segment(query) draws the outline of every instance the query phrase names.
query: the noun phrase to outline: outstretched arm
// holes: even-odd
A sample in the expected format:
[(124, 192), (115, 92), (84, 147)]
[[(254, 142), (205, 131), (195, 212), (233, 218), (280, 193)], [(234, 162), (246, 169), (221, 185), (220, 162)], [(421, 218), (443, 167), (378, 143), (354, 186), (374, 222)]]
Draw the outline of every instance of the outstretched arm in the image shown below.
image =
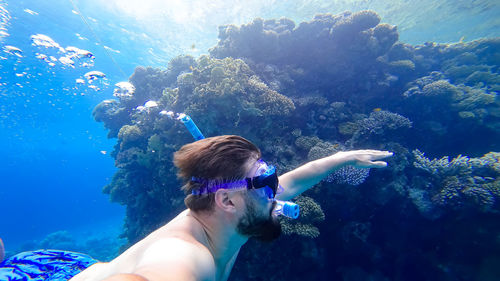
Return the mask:
[(340, 168), (350, 165), (359, 168), (377, 168), (386, 167), (388, 163), (379, 160), (392, 156), (394, 154), (388, 151), (370, 150), (355, 150), (353, 151), (344, 151), (336, 153), (327, 157), (309, 162), (279, 177), (279, 182), (284, 187), (284, 191), (281, 194), (277, 195), (277, 199), (285, 201), (294, 198), (318, 183), (331, 173)]

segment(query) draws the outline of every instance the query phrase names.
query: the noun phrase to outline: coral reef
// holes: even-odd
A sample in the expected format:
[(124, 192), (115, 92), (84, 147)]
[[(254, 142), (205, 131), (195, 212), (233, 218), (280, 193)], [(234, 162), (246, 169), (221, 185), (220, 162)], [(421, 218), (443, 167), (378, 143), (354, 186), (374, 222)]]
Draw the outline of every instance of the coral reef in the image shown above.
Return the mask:
[(129, 114), (131, 113), (124, 108), (120, 106), (118, 101), (114, 100), (104, 100), (95, 107), (92, 114), (95, 120), (99, 122), (103, 122), (105, 126), (109, 131), (108, 138), (112, 138), (117, 137), (119, 131), (121, 127), (129, 122), (130, 119)]
[(348, 167), (343, 167), (328, 176), (325, 180), (328, 182), (339, 184), (358, 185), (364, 182), (369, 175), (370, 169), (361, 169), (355, 168), (351, 166), (346, 166)]
[(284, 218), (280, 219), (282, 226), (282, 230), (285, 235), (289, 235), (294, 234), (305, 237), (314, 238), (318, 237), (320, 233), (318, 228), (313, 224), (319, 222), (324, 221), (325, 217), (320, 205), (311, 198), (304, 196), (299, 196), (294, 203), (299, 204), (300, 208), (300, 218), (296, 220), (291, 220)]
[[(466, 156), (459, 155), (450, 161), (448, 156), (437, 159), (429, 160), (420, 150), (413, 150), (415, 160), (414, 166), (430, 175), (421, 178), (421, 182), (409, 191), (412, 193), (421, 193), (427, 199), (420, 199), (416, 204), (419, 209), (425, 209), (427, 213), (434, 208), (440, 208), (434, 212), (443, 212), (448, 208), (453, 210), (468, 209), (475, 209), (484, 212), (496, 212), (500, 211), (499, 193), (500, 191), (500, 173), (499, 168), (500, 153), (495, 152), (491, 152), (479, 158), (470, 158)], [(428, 205), (428, 207), (422, 208), (421, 205)]]
[(401, 129), (412, 127), (412, 122), (407, 118), (399, 114), (383, 110), (371, 112), (369, 117), (356, 121), (356, 131), (354, 132), (352, 138), (347, 142), (353, 144), (365, 144), (382, 143), (390, 141), (398, 141), (405, 138)]
[[(118, 140), (113, 155), (118, 170), (103, 191), (115, 202), (126, 205), (127, 213), (123, 235), (130, 245), (166, 222), (184, 208), (183, 199), (172, 163), (172, 153), (193, 139), (182, 125), (169, 117), (169, 111), (190, 114), (205, 136), (240, 134), (261, 147), (264, 159), (276, 166), (279, 173), (284, 173), (304, 163), (347, 149), (381, 149), (395, 152), (385, 169), (362, 170), (345, 168), (332, 175), (333, 182), (323, 181), (296, 200), (302, 206), (302, 217), (296, 221), (283, 220), (284, 237), (271, 246), (250, 242), (238, 258), (231, 280), (281, 280), (285, 279), (324, 280), (348, 278), (383, 280), (475, 280), (481, 270), (490, 269), (491, 258), (500, 255), (497, 236), (499, 231), (499, 153), (500, 120), (498, 51), (500, 47), (500, 38), (483, 39), (465, 43), (447, 44), (428, 43), (415, 46), (399, 42), (397, 28), (382, 22), (374, 11), (317, 15), (310, 21), (296, 24), (290, 19), (256, 19), (249, 24), (220, 26), (218, 44), (200, 57), (180, 56), (171, 60), (166, 69), (138, 67), (129, 80), (135, 88), (134, 93), (118, 100), (105, 100), (94, 108), (94, 118), (109, 130), (108, 136)], [(450, 160), (439, 155), (463, 155)], [(420, 150), (438, 158), (430, 161)], [(289, 256), (301, 257), (298, 265)], [(273, 255), (261, 255), (274, 249)]]

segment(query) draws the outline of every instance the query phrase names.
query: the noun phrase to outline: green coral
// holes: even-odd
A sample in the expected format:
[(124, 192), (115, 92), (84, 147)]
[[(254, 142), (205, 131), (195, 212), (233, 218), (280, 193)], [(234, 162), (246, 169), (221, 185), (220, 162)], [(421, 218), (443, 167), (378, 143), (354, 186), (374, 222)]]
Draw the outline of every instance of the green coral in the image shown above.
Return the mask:
[(479, 83), (486, 84), (494, 85), (495, 84), (500, 84), (500, 75), (493, 73), (489, 71), (476, 71), (471, 74), (465, 78), (465, 82), (470, 85), (475, 85)]
[(356, 13), (350, 14), (336, 22), (331, 28), (330, 31), (334, 38), (337, 37), (344, 38), (376, 26), (380, 23), (380, 18), (375, 12), (367, 10), (368, 11), (361, 11)]
[(308, 151), (315, 145), (319, 142), (322, 141), (316, 136), (301, 136), (297, 138), (295, 142), (295, 145), (300, 148)]
[(138, 144), (138, 142), (142, 139), (143, 135), (143, 134), (140, 128), (136, 125), (124, 125), (119, 131), (118, 136), (118, 138), (121, 142), (120, 146), (121, 144), (122, 149), (124, 148), (131, 147)]
[(340, 134), (347, 136), (351, 136), (355, 134), (359, 129), (359, 127), (357, 123), (355, 122), (345, 122), (340, 124), (339, 123), (338, 129)]
[(189, 73), (182, 74), (178, 79), (179, 86), (175, 88), (166, 88), (160, 101), (162, 105), (175, 111), (188, 113), (194, 118), (203, 116), (201, 125), (209, 135), (216, 124), (230, 124), (238, 128), (242, 120), (250, 121), (252, 119), (264, 116), (289, 116), (295, 109), (293, 101), (289, 98), (269, 88), (249, 67), (243, 60), (230, 58), (216, 59), (205, 55), (198, 58), (193, 64)]
[(275, 91), (269, 89), (257, 98), (256, 103), (257, 107), (262, 108), (263, 113), (267, 115), (288, 115), (295, 110), (295, 106), (291, 99), (290, 99), (285, 96), (280, 94)]
[(414, 149), (413, 153), (415, 161), (413, 166), (432, 175), (432, 178), (427, 179), (429, 189), (422, 191), (428, 193), (436, 204), (453, 209), (460, 209), (472, 207), (484, 212), (489, 212), (495, 210), (499, 207), (498, 201), (500, 176), (500, 153), (495, 152), (491, 152), (479, 158), (470, 158), (466, 156), (459, 155), (451, 160), (446, 156), (439, 159), (427, 159), (422, 152)]
[(500, 174), (500, 153), (498, 152), (490, 152), (479, 158), (475, 158), (471, 159), (471, 163), (474, 168), (479, 169), (485, 169), (483, 168), (491, 169), (492, 172)]
[(461, 110), (473, 110), (479, 108), (483, 108), (494, 103), (497, 97), (497, 93), (488, 93), (481, 90), (468, 87), (464, 87), (464, 92), (457, 100), (458, 102), (454, 105)]
[[(487, 84), (490, 86), (476, 86), (472, 87), (463, 84), (455, 85), (444, 79), (443, 73), (433, 72), (428, 76), (422, 77), (409, 84), (404, 96), (411, 97), (412, 102), (408, 106), (414, 108), (417, 119), (422, 119), (423, 115), (431, 114), (435, 115), (435, 119), (445, 123), (446, 127), (451, 128), (463, 133), (464, 127), (457, 127), (452, 117), (456, 116), (467, 121), (468, 130), (472, 131), (482, 127), (490, 130), (495, 134), (500, 127), (500, 103), (498, 99), (498, 92), (493, 90), (491, 86), (498, 84)], [(448, 109), (443, 111), (444, 108)]]
[(309, 161), (320, 159), (333, 154), (341, 150), (342, 149), (339, 144), (333, 144), (329, 142), (323, 141), (318, 141), (309, 151), (307, 156)]
[(457, 87), (449, 83), (448, 81), (444, 80), (439, 80), (424, 86), (422, 90), (422, 94), (425, 96), (430, 97), (441, 97), (447, 99), (451, 99), (451, 98), (460, 94), (460, 92)]
[(413, 61), (409, 60), (400, 60), (396, 61), (393, 61), (389, 63), (389, 68), (391, 72), (391, 73), (402, 74), (407, 74), (411, 73), (416, 70), (415, 69), (415, 64)]
[(310, 238), (314, 238), (318, 237), (320, 233), (318, 228), (313, 224), (319, 222), (324, 221), (325, 217), (324, 213), (320, 205), (311, 198), (304, 196), (299, 196), (296, 200), (295, 204), (299, 204), (300, 208), (300, 216), (298, 220), (281, 219), (282, 230), (285, 235), (290, 235), (295, 234), (301, 236)]
[(487, 71), (491, 68), (485, 65), (455, 65), (453, 64), (449, 66), (445, 66), (444, 73), (449, 77), (455, 81), (459, 83), (465, 83), (465, 79), (471, 75), (473, 73), (479, 71)]

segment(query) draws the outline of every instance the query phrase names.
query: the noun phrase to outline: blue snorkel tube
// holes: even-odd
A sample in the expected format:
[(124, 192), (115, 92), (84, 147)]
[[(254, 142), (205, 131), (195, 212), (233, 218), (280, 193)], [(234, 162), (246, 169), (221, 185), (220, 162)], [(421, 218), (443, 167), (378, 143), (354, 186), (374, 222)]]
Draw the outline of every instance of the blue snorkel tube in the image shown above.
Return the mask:
[[(276, 203), (275, 209), (273, 211), (273, 215), (279, 216), (280, 215), (293, 219), (297, 219), (299, 215), (300, 211), (299, 205), (289, 201), (282, 201), (274, 199)], [(200, 140), (205, 138), (201, 132), (192, 119), (187, 114), (182, 113), (178, 115), (177, 119), (181, 121), (196, 141)]]
[(187, 115), (183, 113), (180, 113), (177, 119), (181, 121), (185, 126), (187, 129), (191, 134), (196, 141), (199, 140), (203, 139), (205, 138), (199, 129), (190, 117), (190, 116)]

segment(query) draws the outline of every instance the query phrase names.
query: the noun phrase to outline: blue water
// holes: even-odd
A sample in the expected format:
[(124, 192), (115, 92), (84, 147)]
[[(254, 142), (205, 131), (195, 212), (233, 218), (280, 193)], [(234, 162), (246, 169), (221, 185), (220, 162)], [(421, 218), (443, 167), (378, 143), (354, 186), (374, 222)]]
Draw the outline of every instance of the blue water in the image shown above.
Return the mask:
[[(100, 191), (109, 182), (116, 169), (110, 155), (116, 140), (106, 138), (107, 132), (100, 123), (94, 121), (91, 114), (94, 107), (104, 99), (112, 98), (114, 84), (128, 79), (136, 66), (148, 66), (165, 67), (170, 59), (180, 54), (201, 55), (217, 43), (217, 25), (248, 23), (255, 17), (272, 18), (287, 17), (299, 22), (311, 19), (317, 13), (337, 13), (346, 10), (356, 11), (369, 8), (378, 12), (384, 21), (398, 26), (401, 41), (416, 44), (428, 41), (449, 42), (499, 36), (500, 24), (498, 17), (500, 13), (498, 1), (422, 1), (412, 4), (401, 1), (251, 1), (216, 1), (205, 7), (198, 1), (145, 1), (132, 1), (128, 4), (122, 1), (74, 1), (82, 14), (77, 13), (70, 0), (34, 1), (0, 1), (2, 16), (0, 30), (7, 34), (0, 35), (0, 204), (0, 236), (5, 242), (7, 251), (16, 251), (29, 241), (40, 241), (53, 232), (65, 230), (78, 239), (87, 236), (115, 236), (121, 231), (124, 215), (124, 207), (109, 202), (109, 198)], [(36, 57), (38, 52), (59, 57), (55, 49), (33, 46), (29, 37), (36, 34), (47, 35), (63, 47), (71, 46), (90, 51), (95, 57), (94, 66), (88, 67), (77, 65), (73, 68), (58, 61), (53, 66)], [(106, 80), (82, 84), (75, 83), (76, 79), (85, 79), (83, 74), (96, 69), (106, 74)], [(5, 46), (13, 46), (23, 51), (18, 56), (13, 52), (5, 52)], [(98, 91), (87, 86), (99, 85)]]

